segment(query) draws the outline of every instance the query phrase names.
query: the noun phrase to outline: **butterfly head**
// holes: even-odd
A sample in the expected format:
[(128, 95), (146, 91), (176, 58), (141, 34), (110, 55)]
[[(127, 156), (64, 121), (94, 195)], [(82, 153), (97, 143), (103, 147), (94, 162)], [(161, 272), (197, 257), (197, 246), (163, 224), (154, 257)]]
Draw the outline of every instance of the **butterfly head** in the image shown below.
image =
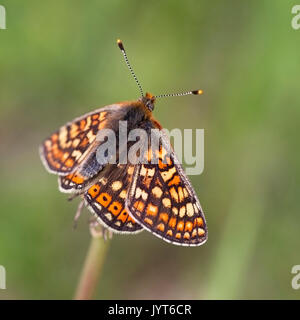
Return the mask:
[(154, 108), (155, 98), (155, 96), (150, 93), (147, 92), (141, 99), (141, 100), (145, 106), (146, 106), (148, 110), (152, 112)]

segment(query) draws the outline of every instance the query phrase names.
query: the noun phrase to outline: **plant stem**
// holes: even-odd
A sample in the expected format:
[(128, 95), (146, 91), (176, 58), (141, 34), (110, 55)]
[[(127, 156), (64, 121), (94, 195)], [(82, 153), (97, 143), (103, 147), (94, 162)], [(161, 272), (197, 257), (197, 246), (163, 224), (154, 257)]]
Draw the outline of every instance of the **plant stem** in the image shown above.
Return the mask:
[(93, 296), (97, 287), (100, 276), (108, 247), (110, 241), (105, 241), (102, 236), (92, 232), (92, 237), (90, 245), (85, 261), (78, 285), (75, 295), (74, 300), (87, 300), (92, 299)]

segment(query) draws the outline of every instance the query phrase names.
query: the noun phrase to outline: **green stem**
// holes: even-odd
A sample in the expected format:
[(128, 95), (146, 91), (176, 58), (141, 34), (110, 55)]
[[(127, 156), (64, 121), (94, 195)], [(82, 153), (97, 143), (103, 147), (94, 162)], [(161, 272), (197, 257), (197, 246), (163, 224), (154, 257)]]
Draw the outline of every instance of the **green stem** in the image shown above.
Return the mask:
[(92, 233), (92, 237), (90, 245), (85, 261), (74, 299), (77, 300), (87, 300), (92, 299), (96, 290), (101, 273), (103, 265), (105, 259), (109, 241), (105, 241), (102, 236), (97, 236)]

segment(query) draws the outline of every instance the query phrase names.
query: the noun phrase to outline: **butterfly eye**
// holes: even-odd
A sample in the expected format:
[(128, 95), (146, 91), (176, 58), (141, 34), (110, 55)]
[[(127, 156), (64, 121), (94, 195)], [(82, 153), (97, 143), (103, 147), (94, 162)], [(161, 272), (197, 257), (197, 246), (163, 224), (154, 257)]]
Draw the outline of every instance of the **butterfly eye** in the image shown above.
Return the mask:
[(150, 100), (149, 99), (146, 103), (147, 108), (151, 111), (155, 110), (154, 109), (154, 102)]

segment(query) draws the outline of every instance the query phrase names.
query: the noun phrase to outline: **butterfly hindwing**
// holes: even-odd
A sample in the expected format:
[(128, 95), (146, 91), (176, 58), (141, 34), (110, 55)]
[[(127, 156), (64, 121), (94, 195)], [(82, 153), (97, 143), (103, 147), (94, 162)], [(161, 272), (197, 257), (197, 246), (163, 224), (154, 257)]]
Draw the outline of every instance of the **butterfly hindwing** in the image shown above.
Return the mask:
[(172, 149), (168, 147), (169, 153), (161, 145), (158, 155), (158, 163), (154, 163), (140, 164), (136, 166), (126, 202), (126, 206), (131, 216), (148, 230), (157, 236), (169, 242), (180, 245), (192, 246), (199, 245), (205, 242), (207, 238), (207, 230), (204, 215), (198, 199), (189, 181), (177, 159)]
[(125, 201), (127, 196), (128, 188), (132, 178), (132, 174), (134, 169), (133, 166), (119, 165), (108, 165), (100, 176), (98, 181), (87, 190), (84, 194), (84, 200), (89, 210), (96, 216), (98, 221), (108, 228), (117, 233), (136, 233), (143, 230), (142, 226), (135, 221), (128, 213), (125, 207)]

